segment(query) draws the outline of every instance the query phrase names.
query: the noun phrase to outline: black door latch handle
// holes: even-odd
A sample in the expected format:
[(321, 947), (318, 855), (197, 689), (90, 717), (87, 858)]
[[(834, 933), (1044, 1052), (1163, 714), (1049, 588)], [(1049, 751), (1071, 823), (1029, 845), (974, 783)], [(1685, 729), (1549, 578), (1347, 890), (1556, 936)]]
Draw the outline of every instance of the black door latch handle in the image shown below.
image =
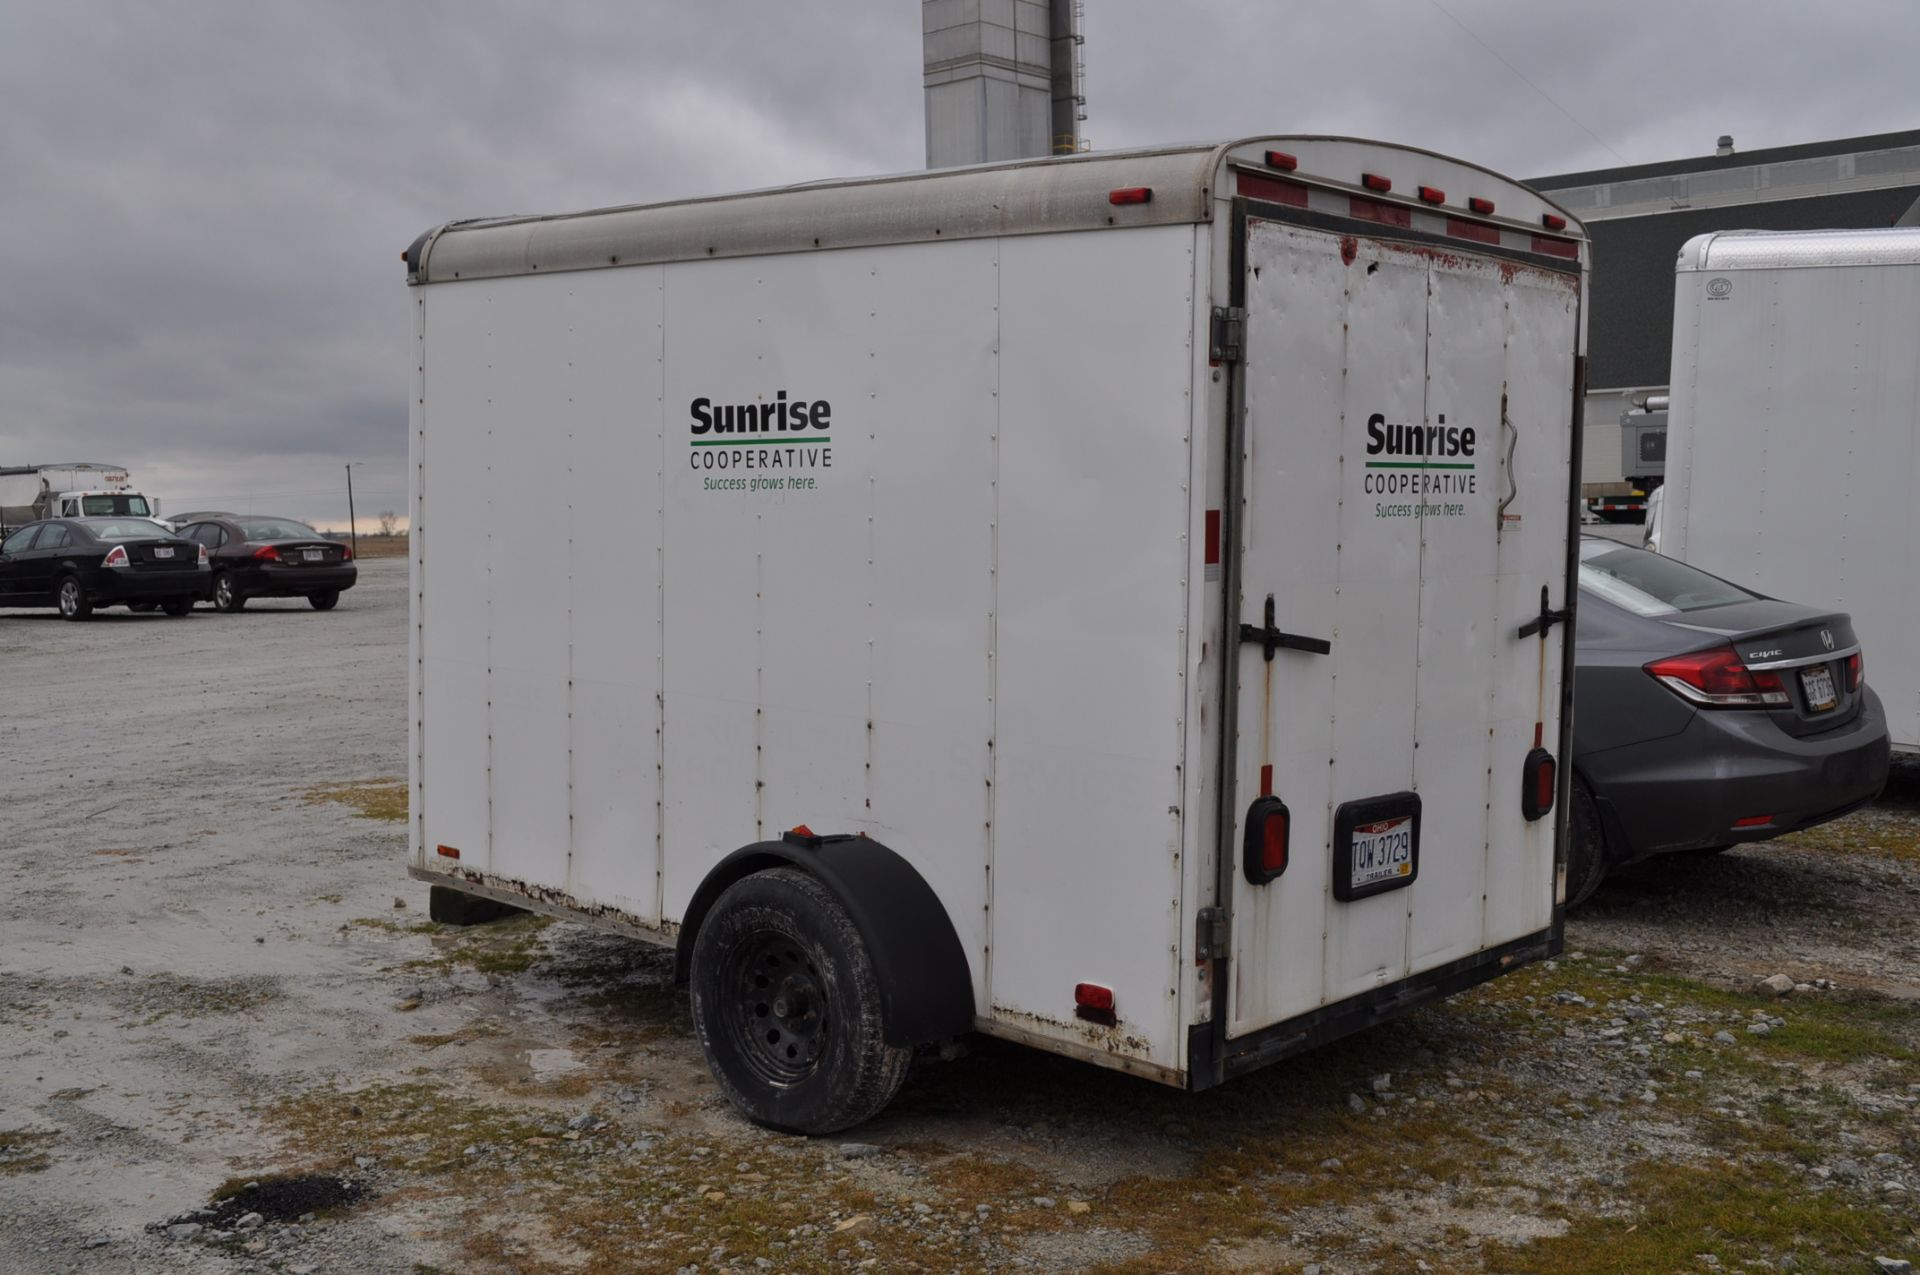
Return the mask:
[(1568, 622), (1572, 617), (1572, 607), (1556, 610), (1550, 609), (1548, 587), (1543, 585), (1541, 589), (1540, 613), (1521, 626), (1516, 634), (1520, 640), (1538, 634), (1544, 637), (1554, 624)]
[(1265, 602), (1264, 627), (1242, 623), (1239, 628), (1242, 642), (1259, 642), (1264, 646), (1264, 659), (1271, 662), (1277, 649), (1283, 648), (1318, 654), (1330, 654), (1331, 641), (1279, 631), (1275, 621), (1275, 601), (1273, 595), (1268, 595)]

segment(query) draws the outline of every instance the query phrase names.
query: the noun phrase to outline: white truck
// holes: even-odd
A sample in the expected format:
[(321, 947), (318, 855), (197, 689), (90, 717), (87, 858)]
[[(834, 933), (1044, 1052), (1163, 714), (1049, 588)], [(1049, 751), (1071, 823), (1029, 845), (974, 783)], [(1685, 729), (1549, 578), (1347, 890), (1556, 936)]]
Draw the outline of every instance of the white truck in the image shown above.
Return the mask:
[[(809, 1134), (849, 1127), (885, 1105), (915, 1045), (977, 1031), (1198, 1090), (1557, 951), (1569, 700), (1586, 236), (1542, 196), (1482, 168), (1413, 149), (1322, 136), (1033, 160), (562, 216), (450, 223), (413, 243), (411, 866), (445, 917), (506, 903), (673, 945), (710, 1067), (752, 1120)], [(565, 507), (516, 523), (529, 480), (567, 493)]]
[(1657, 515), (1659, 551), (1768, 594), (1849, 612), (1887, 715), (1894, 748), (1920, 751), (1920, 462), (1920, 226), (1881, 229), (1718, 233), (1695, 237), (1682, 248), (1677, 265), (1668, 473)]
[(0, 530), (47, 518), (90, 516), (124, 516), (159, 517), (159, 503), (134, 487), (126, 467), (94, 462), (66, 462), (51, 464), (0, 467)]

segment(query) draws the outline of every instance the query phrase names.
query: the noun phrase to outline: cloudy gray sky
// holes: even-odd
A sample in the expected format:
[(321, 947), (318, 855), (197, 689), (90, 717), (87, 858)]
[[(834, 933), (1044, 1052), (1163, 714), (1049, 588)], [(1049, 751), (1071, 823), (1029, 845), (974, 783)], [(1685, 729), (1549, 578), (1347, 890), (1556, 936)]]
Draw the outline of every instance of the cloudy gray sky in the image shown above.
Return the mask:
[[(0, 464), (79, 458), (124, 463), (172, 508), (243, 505), (337, 524), (345, 519), (343, 464), (354, 461), (359, 511), (405, 508), (407, 318), (400, 250), (427, 225), (457, 217), (647, 201), (824, 177), (918, 168), (923, 160), (919, 5), (912, 0), (698, 0), (520, 4), (391, 0), (219, 3), (209, 0), (6, 0), (0, 7)], [(1436, 0), (1087, 0), (1088, 134), (1099, 148), (1280, 131), (1331, 131), (1415, 143), (1521, 176), (1701, 154), (1725, 131), (1745, 149), (1920, 126), (1913, 72), (1920, 8), (1914, 1), (1634, 0), (1588, 5)]]

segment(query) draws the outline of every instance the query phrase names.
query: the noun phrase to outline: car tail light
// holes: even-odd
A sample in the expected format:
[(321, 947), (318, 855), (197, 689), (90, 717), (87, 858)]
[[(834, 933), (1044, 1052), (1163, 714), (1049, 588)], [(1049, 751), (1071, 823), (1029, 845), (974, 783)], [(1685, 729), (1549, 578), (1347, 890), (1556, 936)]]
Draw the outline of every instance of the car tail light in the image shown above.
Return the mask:
[(1251, 884), (1264, 885), (1281, 876), (1288, 866), (1290, 850), (1290, 812), (1278, 797), (1266, 795), (1256, 799), (1249, 808), (1245, 823), (1243, 847), (1243, 869), (1245, 877)]
[(349, 544), (348, 546), (342, 546), (343, 561), (352, 561), (354, 556), (352, 548)]
[(274, 546), (266, 545), (255, 550), (252, 556), (255, 560), (267, 562), (277, 562), (282, 561), (280, 553)]
[(197, 557), (198, 565), (208, 565), (209, 561), (208, 553), (205, 544), (197, 545), (198, 552)]
[(1089, 983), (1076, 984), (1075, 993), (1076, 1015), (1083, 1019), (1109, 1026), (1115, 1025), (1117, 1021), (1114, 994), (1109, 987)]
[(1646, 672), (1691, 703), (1711, 707), (1787, 707), (1791, 701), (1777, 672), (1748, 670), (1730, 645), (1688, 653), (1650, 662), (1644, 666)]
[(130, 566), (130, 559), (125, 546), (115, 546), (105, 557), (102, 563), (103, 567), (116, 568), (125, 568)]
[(1846, 665), (1847, 688), (1850, 693), (1857, 692), (1864, 683), (1864, 669), (1862, 653), (1856, 651), (1847, 658)]
[(1557, 790), (1557, 764), (1552, 754), (1543, 747), (1535, 747), (1526, 757), (1523, 768), (1522, 808), (1525, 819), (1530, 822), (1540, 819), (1552, 810)]

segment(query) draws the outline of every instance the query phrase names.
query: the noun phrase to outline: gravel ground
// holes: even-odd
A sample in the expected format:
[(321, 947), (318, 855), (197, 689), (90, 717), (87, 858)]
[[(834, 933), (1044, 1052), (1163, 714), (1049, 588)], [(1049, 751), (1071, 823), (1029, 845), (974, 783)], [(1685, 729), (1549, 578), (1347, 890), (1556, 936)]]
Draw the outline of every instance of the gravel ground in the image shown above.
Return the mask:
[(79, 626), (33, 612), (0, 612), (7, 750), (0, 902), (0, 1268), (9, 1272), (871, 1270), (1697, 1271), (1743, 1269), (1871, 1271), (1920, 1257), (1920, 922), (1920, 783), (1907, 773), (1881, 806), (1786, 843), (1646, 866), (1612, 881), (1570, 925), (1567, 956), (1205, 1095), (1189, 1096), (990, 1041), (922, 1056), (894, 1108), (850, 1137), (805, 1142), (740, 1122), (706, 1076), (663, 952), (531, 917), (462, 932), (432, 926), (403, 860), (405, 563), (373, 561), (334, 613), (263, 602), (234, 617), (105, 615)]

